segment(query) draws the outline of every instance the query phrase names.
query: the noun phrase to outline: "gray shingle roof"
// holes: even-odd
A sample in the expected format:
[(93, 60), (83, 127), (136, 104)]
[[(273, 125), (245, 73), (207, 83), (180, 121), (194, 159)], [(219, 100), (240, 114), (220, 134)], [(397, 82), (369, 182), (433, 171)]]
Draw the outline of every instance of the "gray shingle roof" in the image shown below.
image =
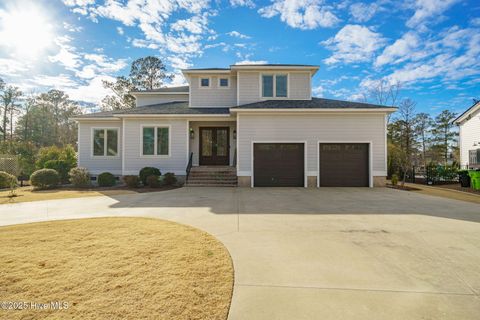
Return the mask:
[(142, 90), (132, 91), (132, 93), (152, 92), (166, 93), (175, 92), (189, 93), (189, 86), (178, 86), (174, 87), (169, 87), (161, 88), (150, 90)]
[(86, 114), (79, 115), (74, 117), (72, 117), (72, 119), (79, 118), (106, 118), (113, 117), (113, 115), (114, 111), (106, 111), (102, 112), (98, 112)]
[(232, 67), (244, 66), (248, 66), (271, 67), (310, 67), (314, 68), (318, 67), (317, 65), (301, 64), (233, 64)]
[(320, 98), (313, 98), (310, 100), (269, 100), (247, 104), (241, 105), (236, 107), (232, 107), (232, 109), (323, 109), (363, 109), (386, 108), (390, 108), (395, 109), (395, 107), (391, 107), (380, 105), (371, 104), (365, 103), (336, 100)]
[(188, 101), (180, 101), (178, 102), (173, 102), (144, 106), (136, 108), (120, 111), (122, 112), (116, 112), (113, 114), (120, 114), (118, 115), (129, 114), (183, 114), (187, 115), (208, 114), (222, 114), (229, 115), (229, 108), (189, 108)]

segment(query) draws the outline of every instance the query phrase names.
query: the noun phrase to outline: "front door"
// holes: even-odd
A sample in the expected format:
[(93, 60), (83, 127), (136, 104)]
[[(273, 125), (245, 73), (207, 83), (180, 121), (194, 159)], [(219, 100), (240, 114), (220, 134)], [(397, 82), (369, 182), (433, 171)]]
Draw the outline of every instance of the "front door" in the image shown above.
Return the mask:
[(229, 165), (229, 127), (205, 127), (200, 129), (200, 155), (199, 159), (200, 165)]

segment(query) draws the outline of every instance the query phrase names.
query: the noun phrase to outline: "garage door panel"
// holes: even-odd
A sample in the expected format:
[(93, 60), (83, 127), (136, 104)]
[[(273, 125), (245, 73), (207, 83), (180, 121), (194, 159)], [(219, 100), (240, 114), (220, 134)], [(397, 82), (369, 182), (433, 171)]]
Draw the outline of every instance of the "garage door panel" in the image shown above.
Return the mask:
[(254, 186), (259, 187), (265, 187), (274, 186), (283, 187), (304, 186), (304, 145), (300, 143), (254, 143)]
[(320, 186), (337, 187), (355, 187), (362, 186), (369, 187), (369, 145), (365, 143), (322, 143), (319, 148), (320, 152), (319, 156)]

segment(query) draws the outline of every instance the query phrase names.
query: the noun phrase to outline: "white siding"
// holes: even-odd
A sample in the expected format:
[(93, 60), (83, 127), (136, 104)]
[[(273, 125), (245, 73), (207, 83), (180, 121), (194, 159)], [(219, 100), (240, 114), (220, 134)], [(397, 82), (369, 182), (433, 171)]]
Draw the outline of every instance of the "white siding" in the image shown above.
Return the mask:
[(136, 103), (137, 107), (152, 105), (157, 104), (170, 102), (177, 101), (187, 101), (189, 100), (188, 93), (184, 94), (145, 94), (137, 95), (136, 98)]
[(251, 151), (252, 141), (277, 142), (306, 142), (307, 158), (307, 176), (317, 176), (318, 168), (318, 141), (323, 142), (372, 142), (372, 166), (373, 176), (386, 176), (385, 119), (385, 114), (346, 114), (302, 115), (239, 115), (237, 134), (239, 159), (238, 164), (239, 175), (251, 176), (252, 156)]
[(238, 72), (239, 86), (238, 104), (241, 105), (265, 100), (270, 98), (261, 98), (261, 74), (288, 74), (288, 98), (280, 98), (283, 100), (304, 100), (311, 99), (311, 76), (309, 72), (294, 72), (286, 70), (280, 70), (270, 71), (264, 70), (266, 71), (248, 72)]
[(192, 162), (194, 166), (199, 166), (199, 127), (230, 127), (229, 133), (230, 153), (230, 165), (234, 164), (234, 160), (236, 145), (236, 140), (234, 140), (234, 130), (236, 130), (236, 122), (232, 122), (214, 121), (204, 122), (190, 121), (190, 126), (194, 131), (194, 139), (190, 139), (190, 152), (193, 152), (193, 160)]
[[(190, 81), (191, 102), (191, 107), (228, 107), (236, 105), (237, 87), (236, 77), (234, 77), (227, 75), (220, 75), (204, 74), (206, 75), (191, 76)], [(219, 78), (223, 78), (225, 77), (229, 77), (230, 84), (229, 88), (220, 88), (218, 85)], [(199, 84), (200, 78), (204, 78), (206, 77), (210, 78), (210, 88), (200, 88)]]
[[(78, 154), (78, 166), (87, 168), (91, 174), (96, 175), (107, 171), (117, 175), (121, 175), (122, 167), (122, 160), (121, 156), (122, 150), (122, 125), (121, 121), (80, 121), (78, 128), (78, 139), (79, 137), (78, 146), (79, 151)], [(112, 157), (101, 157), (93, 156), (93, 142), (92, 129), (94, 128), (119, 128), (118, 136), (119, 142), (118, 156)]]
[(460, 161), (462, 166), (466, 166), (469, 161), (469, 150), (479, 149), (480, 147), (472, 145), (476, 142), (478, 146), (480, 140), (480, 110), (471, 115), (470, 119), (465, 121), (461, 124), (459, 128), (460, 138)]
[[(185, 175), (185, 171), (188, 161), (187, 157), (188, 129), (186, 119), (174, 119), (170, 120), (164, 119), (124, 119), (125, 138), (124, 171), (124, 175), (137, 174), (143, 167), (150, 166), (159, 168), (162, 173), (172, 172), (178, 175)], [(170, 154), (168, 157), (160, 156), (142, 156), (142, 132), (141, 125), (146, 126), (159, 126), (166, 125), (170, 126)]]

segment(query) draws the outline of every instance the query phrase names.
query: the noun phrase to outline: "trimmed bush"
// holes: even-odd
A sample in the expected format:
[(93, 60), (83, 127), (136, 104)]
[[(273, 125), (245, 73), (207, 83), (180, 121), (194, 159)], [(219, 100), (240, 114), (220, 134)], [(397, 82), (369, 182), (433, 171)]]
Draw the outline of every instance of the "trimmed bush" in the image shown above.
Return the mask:
[(147, 185), (151, 188), (157, 188), (161, 186), (161, 182), (160, 181), (159, 176), (153, 175), (147, 177)]
[(0, 171), (0, 188), (11, 188), (13, 184), (17, 185), (17, 181), (16, 177), (4, 171)]
[(52, 188), (58, 185), (60, 181), (60, 177), (57, 171), (53, 169), (41, 169), (36, 171), (31, 175), (30, 180), (31, 184), (37, 189), (43, 189)]
[(153, 175), (158, 177), (161, 176), (161, 173), (159, 169), (158, 168), (150, 167), (145, 167), (140, 170), (139, 175), (140, 179), (144, 186), (147, 186), (147, 179), (148, 177)]
[(91, 185), (91, 178), (89, 173), (87, 169), (85, 168), (79, 167), (75, 167), (77, 168), (73, 168), (69, 171), (69, 175), (70, 181), (73, 185), (73, 186), (81, 188), (88, 187)]
[(123, 176), (123, 180), (128, 187), (131, 188), (138, 188), (140, 185), (140, 179), (138, 176), (134, 175), (125, 175), (127, 176)]
[(111, 187), (116, 185), (116, 180), (114, 175), (109, 172), (104, 172), (97, 176), (97, 182), (100, 187)]
[(397, 174), (393, 174), (391, 177), (391, 182), (393, 186), (395, 186), (399, 183), (398, 182), (399, 179)]
[(49, 160), (44, 163), (44, 168), (48, 169), (52, 169), (58, 172), (60, 179), (61, 183), (64, 184), (68, 183), (69, 179), (69, 172), (71, 168), (67, 161), (63, 160)]
[(177, 181), (177, 179), (174, 173), (171, 173), (169, 172), (164, 175), (163, 181), (165, 185), (174, 185)]

